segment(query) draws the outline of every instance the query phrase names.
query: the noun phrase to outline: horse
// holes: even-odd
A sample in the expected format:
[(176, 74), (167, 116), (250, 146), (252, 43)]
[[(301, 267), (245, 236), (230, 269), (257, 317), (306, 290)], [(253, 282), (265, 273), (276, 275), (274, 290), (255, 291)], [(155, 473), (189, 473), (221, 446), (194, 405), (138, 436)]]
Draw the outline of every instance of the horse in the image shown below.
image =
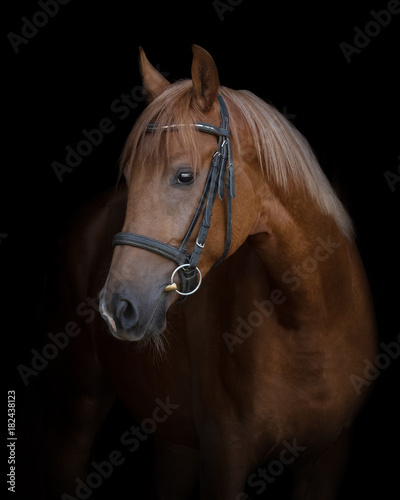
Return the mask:
[(49, 383), (53, 396), (49, 411), (47, 447), (51, 488), (57, 496), (76, 493), (76, 477), (85, 480), (92, 442), (117, 397), (141, 425), (137, 431), (121, 435), (121, 448), (136, 446), (144, 434), (155, 434), (155, 464), (153, 497), (162, 500), (189, 500), (197, 487), (202, 500), (248, 500), (248, 490), (260, 494), (286, 469), (293, 473), (292, 500), (324, 500), (335, 499), (346, 462), (354, 419), (369, 395), (370, 387), (355, 385), (364, 378), (365, 359), (373, 360), (377, 352), (375, 318), (367, 278), (357, 249), (352, 222), (324, 174), (306, 139), (279, 111), (250, 92), (233, 90), (220, 85), (217, 67), (210, 53), (194, 44), (191, 78), (171, 83), (151, 64), (140, 47), (140, 66), (147, 103), (127, 139), (121, 159), (121, 175), (126, 181), (87, 205), (71, 223), (63, 244), (57, 304), (53, 322), (71, 333), (70, 345), (55, 360)]

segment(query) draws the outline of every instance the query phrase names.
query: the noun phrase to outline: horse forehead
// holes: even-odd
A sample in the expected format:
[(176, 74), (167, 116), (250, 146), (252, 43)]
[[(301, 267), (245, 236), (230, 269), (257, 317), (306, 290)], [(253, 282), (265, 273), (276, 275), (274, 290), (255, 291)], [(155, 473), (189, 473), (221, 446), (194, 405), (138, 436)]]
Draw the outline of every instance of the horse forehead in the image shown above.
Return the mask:
[(213, 155), (218, 150), (218, 142), (216, 137), (196, 131), (194, 148), (199, 152), (198, 159), (189, 146), (185, 147), (178, 138), (178, 133), (172, 133), (167, 147), (163, 147), (160, 152), (156, 151), (152, 154), (144, 158), (138, 156), (131, 168), (129, 174), (129, 184), (144, 184), (148, 185), (148, 181), (156, 184), (161, 181), (166, 180), (178, 167), (183, 166), (190, 167), (195, 170), (208, 169)]

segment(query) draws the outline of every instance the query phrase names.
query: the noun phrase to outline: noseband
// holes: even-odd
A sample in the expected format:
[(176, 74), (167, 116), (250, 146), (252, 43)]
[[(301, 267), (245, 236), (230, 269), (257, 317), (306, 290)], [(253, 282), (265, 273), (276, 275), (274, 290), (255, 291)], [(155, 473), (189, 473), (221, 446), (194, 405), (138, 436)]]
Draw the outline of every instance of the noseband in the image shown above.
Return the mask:
[[(201, 122), (197, 122), (192, 125), (198, 131), (218, 137), (218, 147), (212, 158), (210, 167), (201, 197), (194, 216), (179, 248), (167, 244), (148, 237), (132, 233), (124, 232), (117, 233), (113, 240), (113, 246), (126, 245), (141, 248), (152, 252), (174, 261), (178, 265), (171, 277), (171, 284), (166, 287), (165, 292), (174, 290), (179, 294), (184, 296), (193, 294), (200, 286), (202, 277), (197, 265), (205, 243), (210, 226), (213, 207), (217, 194), (222, 201), (224, 190), (224, 182), (226, 187), (227, 219), (226, 237), (224, 251), (219, 260), (215, 263), (214, 267), (220, 264), (226, 257), (230, 247), (232, 232), (231, 200), (235, 197), (234, 176), (234, 164), (232, 158), (232, 150), (230, 141), (229, 120), (229, 115), (224, 99), (218, 93), (218, 101), (220, 105), (221, 127)], [(205, 208), (195, 246), (191, 254), (187, 252), (186, 247), (205, 205)], [(156, 123), (149, 123), (146, 132), (151, 133), (160, 128), (164, 130), (177, 130), (181, 125), (162, 126)], [(174, 279), (176, 272), (180, 276), (181, 290), (177, 289)]]

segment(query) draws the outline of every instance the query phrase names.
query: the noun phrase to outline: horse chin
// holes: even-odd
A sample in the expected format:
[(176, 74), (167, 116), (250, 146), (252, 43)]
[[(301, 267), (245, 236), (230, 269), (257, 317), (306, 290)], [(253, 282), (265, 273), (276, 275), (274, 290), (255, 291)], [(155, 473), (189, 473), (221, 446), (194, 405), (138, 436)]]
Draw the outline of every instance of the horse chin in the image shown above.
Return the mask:
[(157, 339), (161, 337), (166, 328), (166, 320), (164, 320), (163, 324), (159, 324), (162, 322), (157, 320), (157, 324), (150, 323), (143, 328), (137, 328), (133, 330), (128, 330), (118, 329), (114, 331), (110, 329), (112, 335), (117, 339), (131, 342), (135, 342), (139, 343), (143, 346), (148, 345), (153, 339), (157, 344)]
[(127, 341), (132, 342), (138, 342), (142, 341), (145, 336), (146, 335), (139, 332), (131, 332), (124, 330), (119, 329), (114, 332), (115, 331), (110, 330), (113, 337), (119, 340)]

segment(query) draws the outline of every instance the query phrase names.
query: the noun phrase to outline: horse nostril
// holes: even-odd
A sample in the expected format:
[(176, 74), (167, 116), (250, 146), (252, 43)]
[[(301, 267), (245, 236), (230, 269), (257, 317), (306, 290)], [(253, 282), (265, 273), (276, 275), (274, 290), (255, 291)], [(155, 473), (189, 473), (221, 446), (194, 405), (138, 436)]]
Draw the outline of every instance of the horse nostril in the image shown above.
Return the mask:
[(116, 316), (119, 318), (125, 315), (126, 313), (126, 316), (129, 316), (131, 311), (133, 308), (131, 304), (125, 299), (121, 299), (117, 304), (116, 309)]
[(136, 325), (138, 321), (139, 317), (137, 309), (134, 303), (129, 300), (125, 298), (118, 298), (115, 302), (115, 316), (119, 324), (124, 330), (128, 330)]

